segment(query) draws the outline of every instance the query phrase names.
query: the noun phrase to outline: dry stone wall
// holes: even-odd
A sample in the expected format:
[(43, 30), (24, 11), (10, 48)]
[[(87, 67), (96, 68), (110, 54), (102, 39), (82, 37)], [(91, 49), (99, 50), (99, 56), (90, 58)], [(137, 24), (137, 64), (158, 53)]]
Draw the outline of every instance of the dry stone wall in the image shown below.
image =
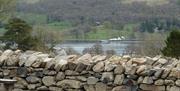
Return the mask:
[(0, 58), (0, 78), (13, 79), (18, 80), (14, 87), (13, 91), (180, 91), (180, 60), (172, 58), (168, 58), (157, 56), (153, 58), (147, 57), (136, 58), (128, 56), (114, 56), (110, 58), (106, 58), (106, 56), (101, 55), (91, 56), (90, 54), (86, 54), (82, 56), (73, 55), (63, 56), (58, 56), (51, 58), (48, 54), (44, 54), (40, 52), (30, 51), (22, 52), (19, 50), (15, 51), (9, 50), (5, 50), (7, 51), (2, 52)]

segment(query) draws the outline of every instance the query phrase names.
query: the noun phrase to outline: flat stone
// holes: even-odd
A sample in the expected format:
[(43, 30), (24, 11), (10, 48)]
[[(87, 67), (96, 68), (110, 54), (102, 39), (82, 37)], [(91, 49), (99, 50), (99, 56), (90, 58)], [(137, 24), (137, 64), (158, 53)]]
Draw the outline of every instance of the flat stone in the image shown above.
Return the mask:
[(40, 86), (42, 87), (38, 87), (37, 90), (38, 91), (49, 91), (49, 88), (45, 86)]
[(76, 79), (80, 81), (85, 82), (87, 81), (87, 78), (83, 76), (77, 76)]
[(56, 81), (55, 83), (55, 77), (51, 76), (46, 76), (42, 78), (42, 81), (45, 86), (50, 86), (55, 85)]
[(93, 57), (92, 58), (93, 62), (96, 63), (102, 61), (104, 61), (106, 58), (106, 56), (97, 55)]
[(65, 91), (61, 88), (57, 87), (49, 87), (49, 90), (52, 91)]
[(156, 69), (156, 73), (153, 75), (157, 78), (161, 77), (162, 73), (163, 73), (163, 69)]
[(79, 73), (75, 71), (70, 70), (66, 70), (65, 73), (65, 75), (70, 76), (75, 76), (79, 75)]
[(139, 74), (145, 70), (146, 69), (146, 65), (142, 65), (137, 69), (136, 73)]
[(141, 64), (145, 64), (147, 60), (146, 58), (132, 58), (132, 60), (131, 58), (132, 62), (140, 65)]
[(168, 60), (161, 58), (157, 61), (161, 64), (165, 64), (169, 61)]
[(114, 91), (131, 91), (131, 88), (127, 86), (118, 86), (116, 87), (115, 87), (111, 90)]
[(92, 77), (88, 77), (87, 80), (87, 84), (92, 84), (92, 85), (96, 84), (99, 80), (98, 78)]
[(81, 86), (81, 82), (80, 81), (72, 80), (64, 80), (57, 82), (57, 84), (56, 85), (63, 88), (70, 88), (79, 89)]

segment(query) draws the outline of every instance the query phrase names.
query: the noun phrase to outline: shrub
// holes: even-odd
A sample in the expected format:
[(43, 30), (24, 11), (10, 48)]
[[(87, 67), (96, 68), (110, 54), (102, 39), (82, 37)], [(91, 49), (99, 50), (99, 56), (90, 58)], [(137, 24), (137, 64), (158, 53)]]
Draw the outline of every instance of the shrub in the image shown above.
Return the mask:
[(178, 30), (175, 30), (171, 31), (171, 32), (169, 36), (166, 40), (166, 47), (163, 48), (162, 53), (166, 56), (178, 58), (180, 57), (180, 31)]

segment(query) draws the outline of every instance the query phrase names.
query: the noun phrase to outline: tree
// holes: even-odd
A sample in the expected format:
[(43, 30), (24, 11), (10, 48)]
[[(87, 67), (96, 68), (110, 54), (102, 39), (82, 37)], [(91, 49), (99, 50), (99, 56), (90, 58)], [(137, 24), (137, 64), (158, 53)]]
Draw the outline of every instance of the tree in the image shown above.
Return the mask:
[[(32, 27), (30, 26), (24, 21), (18, 18), (13, 18), (8, 21), (8, 24), (5, 25), (5, 29), (7, 30), (4, 35), (1, 39), (6, 43), (5, 49), (9, 49), (11, 45), (15, 44), (19, 45), (18, 46), (17, 45), (18, 49), (20, 49), (24, 51), (27, 50), (33, 50), (42, 51), (42, 48), (46, 48), (45, 47), (43, 43), (37, 38), (32, 36)], [(43, 49), (45, 50), (47, 49)]]
[(180, 31), (176, 29), (172, 31), (171, 32), (169, 36), (166, 40), (166, 47), (163, 48), (162, 53), (166, 56), (178, 58), (180, 58)]

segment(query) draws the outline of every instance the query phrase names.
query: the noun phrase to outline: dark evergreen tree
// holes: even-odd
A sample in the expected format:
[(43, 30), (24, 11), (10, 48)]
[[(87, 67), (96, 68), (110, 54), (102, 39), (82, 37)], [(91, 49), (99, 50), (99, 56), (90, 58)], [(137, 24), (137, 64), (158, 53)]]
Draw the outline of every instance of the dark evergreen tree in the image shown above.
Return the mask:
[(180, 31), (178, 30), (175, 30), (171, 31), (171, 32), (169, 36), (166, 41), (166, 47), (164, 47), (164, 50), (163, 48), (162, 53), (166, 56), (178, 58), (180, 58)]
[(7, 30), (4, 35), (1, 39), (6, 43), (5, 49), (10, 49), (10, 46), (16, 44), (18, 45), (17, 48), (23, 50), (23, 51), (28, 50), (38, 50), (39, 52), (40, 48), (44, 48), (45, 47), (43, 43), (38, 39), (34, 37), (30, 34), (33, 34), (31, 33), (32, 31), (32, 27), (30, 26), (24, 21), (18, 18), (13, 18), (9, 20), (8, 24), (5, 25), (5, 29)]

